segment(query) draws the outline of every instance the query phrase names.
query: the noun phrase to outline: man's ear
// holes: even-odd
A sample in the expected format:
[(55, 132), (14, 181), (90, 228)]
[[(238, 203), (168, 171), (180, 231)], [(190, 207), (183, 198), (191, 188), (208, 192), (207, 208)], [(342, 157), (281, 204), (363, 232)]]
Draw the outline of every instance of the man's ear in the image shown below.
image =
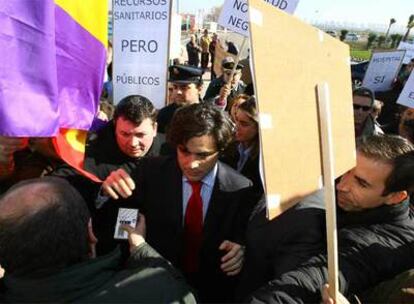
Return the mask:
[(406, 190), (402, 191), (393, 192), (387, 195), (387, 198), (385, 204), (388, 205), (395, 205), (400, 203), (405, 200), (408, 196), (408, 194)]
[(154, 133), (154, 138), (157, 134), (158, 126), (157, 122), (155, 122), (153, 123)]
[(91, 258), (95, 258), (96, 256), (96, 244), (98, 241), (93, 231), (92, 222), (91, 217), (88, 222), (88, 232), (89, 250), (89, 255)]

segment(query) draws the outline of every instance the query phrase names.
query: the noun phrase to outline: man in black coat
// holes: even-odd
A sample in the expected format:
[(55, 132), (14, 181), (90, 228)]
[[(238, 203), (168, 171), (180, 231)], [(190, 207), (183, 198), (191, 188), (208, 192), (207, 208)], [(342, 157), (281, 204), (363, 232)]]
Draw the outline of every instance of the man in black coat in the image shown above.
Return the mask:
[[(157, 112), (150, 100), (143, 96), (137, 95), (130, 95), (121, 100), (115, 109), (114, 118), (96, 134), (92, 135), (87, 144), (85, 153), (84, 168), (87, 171), (92, 173), (103, 181), (114, 169), (123, 168), (128, 172), (132, 170), (143, 157), (152, 156), (157, 156), (161, 154), (167, 154), (170, 152), (165, 142), (165, 136), (161, 134), (157, 134)], [(94, 209), (94, 201), (97, 187), (89, 180), (77, 173), (78, 172), (66, 164), (54, 170), (53, 175), (67, 179), (82, 195), (90, 206), (92, 212)]]
[(246, 235), (246, 242), (245, 263), (244, 263), (239, 284), (237, 288), (237, 298), (240, 302), (247, 296), (268, 282), (284, 273), (297, 268), (302, 263), (323, 250), (325, 246), (324, 225), (325, 214), (323, 198), (323, 191), (318, 191), (310, 195), (293, 207), (289, 209), (282, 214), (270, 221), (267, 219), (266, 204), (264, 198), (259, 202), (251, 219), (249, 222)]
[[(414, 266), (414, 218), (407, 199), (407, 192), (414, 186), (414, 148), (408, 141), (398, 136), (384, 135), (377, 135), (366, 138), (360, 138), (357, 144), (357, 166), (342, 176), (337, 186), (337, 215), (340, 292), (349, 298), (354, 294), (358, 294)], [(248, 297), (247, 301), (251, 303), (316, 303), (321, 301), (320, 290), (327, 281), (327, 262), (326, 249), (321, 251), (289, 272), (279, 273)], [(287, 231), (282, 245), (295, 240)], [(266, 233), (278, 232), (270, 230)], [(296, 220), (305, 221), (305, 218)], [(273, 243), (275, 247), (280, 244)], [(326, 234), (322, 229), (321, 234)], [(304, 245), (298, 242), (298, 246)]]
[[(114, 171), (103, 184), (104, 190), (114, 198), (121, 196), (125, 198), (131, 196), (128, 200), (119, 202), (107, 202), (105, 206), (138, 208), (147, 218), (147, 241), (166, 258), (183, 271), (189, 281), (198, 291), (199, 300), (203, 302), (225, 302), (231, 300), (237, 276), (242, 266), (244, 250), (242, 245), (248, 218), (255, 203), (252, 190), (252, 183), (233, 169), (218, 161), (219, 152), (224, 150), (232, 139), (232, 123), (227, 114), (211, 105), (195, 104), (180, 109), (173, 118), (167, 137), (168, 141), (176, 148), (177, 158), (163, 158), (147, 159), (132, 173), (131, 177), (121, 170)], [(194, 208), (193, 199), (194, 194), (199, 196), (199, 209)], [(198, 214), (198, 220), (194, 220), (194, 212)], [(113, 216), (108, 223), (113, 223)], [(201, 188), (195, 189), (197, 183)], [(113, 235), (113, 230), (107, 234)]]
[[(105, 180), (110, 173), (119, 168), (123, 168), (126, 172), (131, 172), (144, 157), (163, 155), (171, 153), (171, 150), (165, 142), (165, 136), (162, 134), (157, 134), (157, 111), (149, 100), (143, 96), (137, 95), (130, 95), (121, 100), (115, 109), (114, 118), (92, 138), (88, 142), (86, 149), (84, 165), (84, 169), (92, 173), (102, 180)], [(97, 208), (96, 198), (100, 188), (100, 185), (93, 182), (79, 173), (74, 169), (67, 165), (63, 165), (53, 172), (53, 176), (61, 177), (67, 180), (80, 192), (87, 204), (92, 216), (94, 223), (94, 231), (99, 237), (106, 231), (107, 227), (105, 210)], [(98, 256), (109, 252), (104, 237), (97, 245), (97, 250)]]
[(123, 264), (119, 249), (104, 257), (96, 258), (94, 252), (96, 242), (89, 213), (85, 203), (77, 191), (67, 182), (60, 178), (52, 177), (45, 177), (22, 182), (14, 186), (0, 200), (0, 261), (5, 270), (5, 275), (0, 281), (0, 303), (66, 302), (89, 303), (195, 303), (195, 299), (183, 278), (172, 266), (145, 242), (145, 219), (141, 217), (135, 230), (131, 227), (124, 227), (128, 230), (131, 255), (127, 263)]
[(191, 35), (190, 40), (186, 45), (186, 47), (188, 58), (188, 64), (195, 67), (198, 67), (199, 65), (200, 60), (199, 55), (201, 52), (201, 48), (197, 43), (195, 35)]

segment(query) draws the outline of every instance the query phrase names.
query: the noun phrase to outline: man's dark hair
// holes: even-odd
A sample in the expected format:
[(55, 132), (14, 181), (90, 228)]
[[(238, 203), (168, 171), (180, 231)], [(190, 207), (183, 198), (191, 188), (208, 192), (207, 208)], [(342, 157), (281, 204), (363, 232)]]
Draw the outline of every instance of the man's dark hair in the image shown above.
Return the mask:
[(121, 100), (118, 104), (115, 109), (114, 116), (114, 121), (121, 117), (137, 125), (141, 124), (144, 119), (150, 118), (155, 124), (157, 117), (157, 111), (149, 99), (143, 96), (139, 95), (129, 95)]
[(227, 113), (221, 110), (214, 105), (197, 103), (180, 108), (174, 115), (167, 134), (167, 140), (172, 146), (185, 145), (191, 138), (206, 135), (210, 135), (214, 137), (218, 151), (223, 151), (233, 139), (234, 126), (230, 118)]
[(404, 190), (408, 191), (413, 187), (414, 177), (414, 158), (413, 154), (414, 148), (412, 144), (405, 138), (395, 135), (374, 135), (367, 137), (362, 137), (357, 140), (357, 151), (366, 157), (374, 160), (392, 165), (393, 167), (392, 171), (385, 182), (384, 196), (393, 192), (404, 191)]
[(397, 157), (394, 162), (394, 169), (387, 180), (386, 185), (387, 185), (386, 190), (388, 190), (388, 193), (407, 190), (410, 194), (414, 192), (414, 151), (410, 152)]
[[(90, 216), (85, 202), (78, 192), (65, 180), (55, 177), (46, 177), (24, 181), (14, 186), (0, 199), (0, 264), (8, 274), (35, 276), (54, 273), (65, 267), (87, 260), (89, 251), (88, 230), (88, 223)], [(4, 212), (4, 209), (11, 209), (3, 206), (13, 206), (13, 212)]]
[(375, 100), (375, 93), (371, 90), (368, 88), (364, 87), (360, 87), (353, 90), (353, 96), (369, 97), (367, 98), (369, 98), (371, 102), (370, 101), (370, 105), (372, 108)]

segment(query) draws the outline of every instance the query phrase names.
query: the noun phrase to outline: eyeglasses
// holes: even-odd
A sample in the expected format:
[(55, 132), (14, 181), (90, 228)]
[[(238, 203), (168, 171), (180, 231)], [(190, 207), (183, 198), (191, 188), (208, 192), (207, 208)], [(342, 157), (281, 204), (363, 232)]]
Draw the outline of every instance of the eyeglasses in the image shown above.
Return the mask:
[(361, 109), (365, 112), (370, 110), (371, 108), (371, 106), (365, 106), (354, 104), (353, 103), (353, 108), (356, 112), (357, 111)]

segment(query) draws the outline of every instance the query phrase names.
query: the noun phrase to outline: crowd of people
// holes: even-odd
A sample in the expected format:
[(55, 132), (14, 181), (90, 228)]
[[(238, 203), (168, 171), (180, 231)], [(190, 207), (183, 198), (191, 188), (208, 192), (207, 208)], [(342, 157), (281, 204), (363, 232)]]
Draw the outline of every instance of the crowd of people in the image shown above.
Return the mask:
[[(109, 120), (90, 132), (85, 154), (84, 169), (100, 178), (102, 183), (92, 181), (61, 161), (48, 138), (15, 138), (0, 136), (0, 262), (4, 272), (0, 284), (0, 300), (6, 302), (75, 302), (212, 303), (235, 302), (262, 303), (317, 303), (322, 301), (322, 289), (328, 280), (325, 225), (325, 209), (322, 191), (316, 191), (276, 218), (268, 221), (264, 185), (260, 171), (260, 125), (257, 100), (242, 80), (244, 65), (227, 56), (221, 63), (221, 75), (211, 81), (203, 97), (203, 74), (209, 63), (215, 60), (212, 48), (217, 38), (206, 30), (201, 37), (192, 36), (187, 46), (189, 64), (175, 64), (169, 67), (169, 104), (158, 111), (149, 99), (138, 94), (125, 97), (116, 106), (104, 101), (100, 107)], [(414, 233), (414, 216), (410, 194), (414, 191), (414, 108), (397, 108), (396, 99), (414, 64), (404, 67), (391, 92), (377, 93), (363, 87), (353, 89), (353, 100), (356, 146), (356, 166), (336, 180), (339, 272), (340, 290), (350, 301), (400, 303), (413, 303)], [(133, 227), (119, 220), (120, 209), (138, 209), (137, 225)], [(128, 240), (116, 238), (118, 223), (128, 234)]]

